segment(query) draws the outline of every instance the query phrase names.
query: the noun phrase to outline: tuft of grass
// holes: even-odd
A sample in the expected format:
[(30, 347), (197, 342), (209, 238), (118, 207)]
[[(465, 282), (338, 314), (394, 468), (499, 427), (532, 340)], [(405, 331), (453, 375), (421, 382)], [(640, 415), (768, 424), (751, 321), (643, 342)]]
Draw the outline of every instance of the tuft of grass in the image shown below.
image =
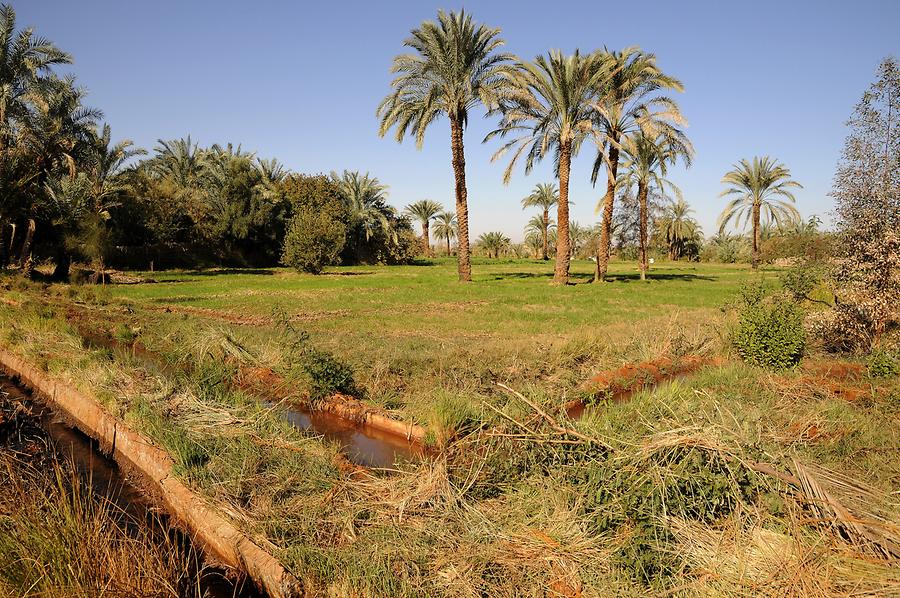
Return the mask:
[(145, 522), (132, 521), (110, 498), (95, 494), (89, 482), (82, 479), (71, 464), (52, 459), (38, 467), (24, 464), (5, 455), (0, 458), (0, 479), (0, 587), (5, 595), (23, 598), (59, 596), (139, 596), (176, 597), (201, 594), (199, 556), (168, 535), (154, 532)]

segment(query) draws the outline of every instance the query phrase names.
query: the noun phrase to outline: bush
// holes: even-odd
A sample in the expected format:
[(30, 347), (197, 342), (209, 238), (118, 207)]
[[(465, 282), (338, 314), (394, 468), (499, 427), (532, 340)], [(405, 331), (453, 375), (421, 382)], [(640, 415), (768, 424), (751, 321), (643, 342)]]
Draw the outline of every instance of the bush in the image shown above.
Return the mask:
[(775, 369), (784, 369), (795, 366), (802, 358), (805, 348), (805, 331), (803, 325), (803, 312), (796, 303), (782, 296), (767, 297), (762, 285), (753, 285), (742, 290), (739, 305), (739, 321), (732, 338), (733, 344), (744, 361), (750, 364)]
[(870, 377), (875, 378), (886, 378), (896, 376), (900, 373), (900, 365), (896, 356), (889, 351), (881, 350), (876, 350), (869, 356), (867, 367)]
[(281, 262), (300, 271), (318, 274), (328, 265), (336, 263), (344, 246), (346, 235), (346, 227), (342, 222), (327, 212), (321, 212), (304, 206), (296, 212), (289, 225), (285, 237)]
[(309, 379), (310, 387), (310, 396), (312, 400), (320, 400), (334, 393), (339, 392), (353, 395), (356, 391), (352, 369), (326, 352), (309, 347), (308, 346), (301, 356), (301, 366)]

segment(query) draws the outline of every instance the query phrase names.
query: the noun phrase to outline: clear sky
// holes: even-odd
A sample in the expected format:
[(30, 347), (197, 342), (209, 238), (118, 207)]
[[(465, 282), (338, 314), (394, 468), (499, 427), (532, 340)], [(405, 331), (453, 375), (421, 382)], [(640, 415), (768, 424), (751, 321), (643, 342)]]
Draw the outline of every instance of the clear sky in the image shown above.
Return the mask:
[[(390, 186), (390, 202), (399, 207), (426, 197), (453, 206), (448, 122), (434, 123), (422, 152), (408, 139), (402, 145), (377, 135), (376, 105), (389, 90), (389, 66), (411, 28), (435, 16), (438, 8), (468, 10), (480, 21), (501, 29), (509, 51), (529, 60), (551, 48), (592, 50), (637, 45), (657, 55), (661, 68), (682, 80), (687, 90), (679, 98), (697, 154), (693, 168), (671, 173), (709, 235), (724, 201), (718, 198), (721, 176), (738, 159), (766, 153), (784, 162), (805, 188), (798, 193), (798, 207), (804, 215), (821, 214), (827, 221), (832, 205), (827, 195), (852, 108), (873, 79), (876, 66), (886, 54), (900, 55), (900, 0), (695, 2), (683, 1), (602, 3), (598, 1), (433, 3), (429, 1), (333, 2), (194, 0), (13, 0), (20, 26), (30, 25), (75, 57), (74, 73), (90, 92), (89, 103), (103, 110), (116, 138), (128, 137), (149, 150), (158, 140), (190, 135), (203, 144), (233, 142), (264, 157), (276, 157), (294, 171), (312, 173), (346, 169), (369, 171)], [(509, 185), (502, 184), (503, 165), (488, 161), (498, 144), (480, 142), (495, 122), (473, 113), (466, 134), (471, 233), (501, 230), (517, 241), (530, 214), (522, 213), (518, 202), (536, 183), (551, 179), (551, 165), (547, 163), (527, 177), (519, 170)], [(573, 218), (583, 224), (596, 222), (595, 207), (604, 185), (592, 188), (588, 178), (594, 154), (588, 143), (573, 165)]]

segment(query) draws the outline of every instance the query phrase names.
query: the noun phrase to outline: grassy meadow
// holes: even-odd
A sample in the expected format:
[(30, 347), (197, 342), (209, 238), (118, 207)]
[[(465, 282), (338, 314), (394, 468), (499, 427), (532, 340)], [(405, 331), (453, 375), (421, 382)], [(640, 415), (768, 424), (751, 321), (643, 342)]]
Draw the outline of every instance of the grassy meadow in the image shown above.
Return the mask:
[[(863, 359), (827, 355), (811, 343), (800, 366), (779, 373), (743, 364), (731, 347), (729, 305), (743, 285), (760, 277), (772, 289), (780, 285), (777, 270), (753, 273), (747, 265), (657, 263), (648, 282), (639, 282), (632, 263), (613, 262), (610, 282), (589, 285), (593, 263), (575, 262), (573, 286), (551, 286), (551, 264), (538, 261), (475, 261), (473, 284), (456, 283), (454, 262), (438, 259), (410, 266), (333, 268), (318, 277), (284, 269), (179, 271), (130, 273), (155, 282), (80, 286), (7, 281), (0, 292), (0, 342), (96, 398), (174, 455), (180, 476), (303, 579), (312, 596), (534, 596), (743, 595), (889, 595), (900, 590), (893, 548), (900, 537), (900, 509), (895, 491), (900, 480), (900, 389), (897, 378), (872, 375)], [(351, 370), (358, 398), (428, 427), (435, 450), (425, 459), (397, 463), (391, 472), (348, 469), (334, 443), (291, 427), (274, 407), (228, 383), (242, 366), (270, 368), (290, 382), (299, 401), (310, 391), (293, 351), (299, 341), (329, 355)], [(629, 363), (689, 355), (701, 355), (714, 362), (687, 377), (640, 391), (625, 402), (597, 404), (576, 422), (558, 412), (592, 375)], [(101, 347), (89, 339), (97, 333), (118, 340), (118, 347)], [(128, 348), (136, 340), (145, 352)]]
[(135, 314), (128, 320), (148, 346), (175, 346), (196, 336), (197, 329), (226, 329), (269, 368), (289, 369), (278, 341), (284, 321), (309, 334), (311, 342), (349, 365), (366, 399), (427, 424), (436, 394), (447, 391), (477, 407), (494, 379), (563, 397), (599, 370), (659, 357), (678, 343), (680, 351), (721, 345), (721, 331), (714, 323), (742, 284), (757, 277), (777, 283), (776, 272), (752, 273), (746, 265), (716, 265), (696, 263), (665, 263), (655, 266), (649, 281), (641, 283), (633, 263), (613, 263), (611, 282), (592, 286), (593, 262), (576, 261), (573, 268), (575, 284), (562, 289), (549, 285), (553, 265), (539, 260), (484, 260), (476, 263), (474, 285), (462, 285), (455, 281), (455, 261), (439, 259), (409, 266), (385, 267), (338, 267), (319, 277), (288, 270), (141, 273), (158, 281), (152, 284), (110, 286), (105, 293), (113, 302), (127, 304)]

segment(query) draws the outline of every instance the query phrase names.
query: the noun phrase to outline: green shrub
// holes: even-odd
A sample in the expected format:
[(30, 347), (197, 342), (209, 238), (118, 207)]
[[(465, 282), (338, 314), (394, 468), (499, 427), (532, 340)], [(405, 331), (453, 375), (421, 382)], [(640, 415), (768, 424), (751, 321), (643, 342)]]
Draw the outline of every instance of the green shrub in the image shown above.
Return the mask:
[(340, 392), (353, 395), (356, 391), (352, 369), (347, 365), (339, 361), (327, 352), (308, 347), (303, 351), (300, 362), (303, 370), (309, 379), (310, 387), (310, 397), (314, 400), (320, 400), (336, 392)]
[(346, 226), (328, 212), (322, 212), (304, 207), (298, 210), (290, 222), (285, 236), (281, 262), (300, 271), (318, 274), (328, 265), (337, 263), (346, 240)]
[(878, 349), (873, 351), (869, 357), (867, 367), (869, 376), (873, 378), (886, 378), (896, 376), (900, 373), (900, 364), (898, 361), (897, 356), (888, 351)]
[(795, 302), (782, 296), (767, 297), (762, 285), (753, 285), (742, 290), (739, 305), (739, 322), (733, 333), (732, 342), (743, 360), (750, 364), (775, 369), (784, 369), (795, 366), (801, 359), (805, 350), (805, 331), (803, 325), (803, 311)]

